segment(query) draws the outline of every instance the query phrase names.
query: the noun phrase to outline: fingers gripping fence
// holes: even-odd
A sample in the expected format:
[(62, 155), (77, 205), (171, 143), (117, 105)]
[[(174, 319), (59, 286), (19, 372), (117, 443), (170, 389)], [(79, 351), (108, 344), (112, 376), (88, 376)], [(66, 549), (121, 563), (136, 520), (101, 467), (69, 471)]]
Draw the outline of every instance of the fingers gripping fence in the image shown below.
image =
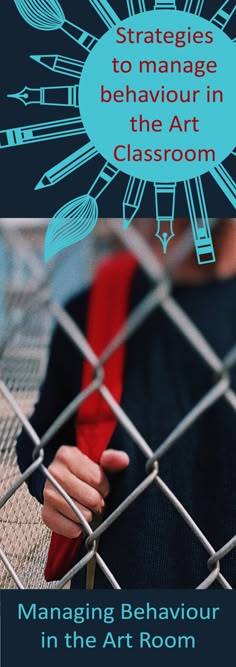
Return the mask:
[[(48, 309), (62, 329), (94, 369), (94, 379), (86, 389), (78, 394), (53, 423), (41, 439), (31, 426), (22, 408), (5, 381), (0, 381), (0, 390), (5, 400), (32, 440), (32, 463), (23, 475), (18, 474), (16, 481), (6, 490), (1, 499), (1, 507), (6, 506), (33, 471), (39, 469), (51, 482), (77, 516), (83, 528), (87, 553), (76, 564), (60, 581), (54, 584), (54, 588), (63, 588), (78, 571), (85, 567), (95, 555), (97, 563), (114, 589), (119, 589), (120, 585), (99, 553), (99, 538), (145, 491), (151, 485), (156, 485), (204, 548), (206, 553), (206, 573), (208, 567), (209, 573), (203, 581), (199, 582), (198, 589), (206, 589), (216, 581), (225, 589), (232, 589), (231, 583), (221, 574), (221, 562), (228, 553), (236, 548), (236, 534), (217, 551), (180, 501), (164, 481), (159, 472), (159, 462), (169, 449), (175, 446), (181, 436), (212, 406), (222, 397), (236, 413), (236, 395), (230, 384), (230, 370), (236, 362), (236, 344), (224, 359), (220, 359), (199, 330), (174, 299), (171, 293), (172, 284), (171, 275), (174, 269), (190, 251), (192, 246), (191, 238), (188, 233), (170, 256), (165, 272), (142, 237), (132, 228), (124, 235), (115, 221), (108, 224), (117, 236), (122, 237), (122, 241), (136, 256), (150, 279), (150, 291), (130, 314), (125, 324), (98, 359), (82, 332), (64, 309), (56, 303), (48, 301)], [(191, 410), (187, 413), (154, 452), (124, 410), (114, 399), (104, 381), (103, 370), (104, 362), (122, 342), (127, 340), (141, 325), (152, 311), (157, 308), (161, 309), (174, 324), (182, 335), (191, 345), (203, 361), (214, 373), (215, 383)], [(110, 407), (119, 422), (145, 456), (146, 460), (143, 480), (108, 517), (97, 527), (93, 529), (71, 498), (44, 465), (44, 451), (51, 439), (68, 419), (75, 414), (79, 405), (97, 389)], [(3, 564), (11, 579), (18, 588), (27, 588), (3, 548), (0, 553)], [(39, 294), (40, 280), (35, 289), (35, 298)]]

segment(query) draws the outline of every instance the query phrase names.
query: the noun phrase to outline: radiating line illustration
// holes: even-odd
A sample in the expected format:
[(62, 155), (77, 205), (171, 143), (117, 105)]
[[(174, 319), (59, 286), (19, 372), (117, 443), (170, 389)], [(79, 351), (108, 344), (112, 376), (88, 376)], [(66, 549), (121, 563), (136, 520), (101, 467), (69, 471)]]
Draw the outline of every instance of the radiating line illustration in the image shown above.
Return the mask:
[(212, 170), (210, 172), (214, 179), (220, 187), (228, 199), (232, 204), (235, 209), (236, 207), (236, 184), (233, 178), (222, 164), (220, 164)]
[(120, 171), (110, 163), (106, 161), (95, 179), (87, 194), (80, 196), (61, 207), (51, 220), (48, 227), (45, 239), (45, 250), (44, 248), (45, 260), (47, 261), (58, 252), (62, 249), (71, 245), (81, 240), (91, 233), (96, 225), (98, 218), (98, 209), (97, 200), (108, 187)]
[[(166, 254), (168, 245), (170, 241), (174, 236), (173, 224), (175, 215), (175, 203), (176, 187), (176, 183), (162, 183), (156, 182), (154, 184), (155, 198), (156, 210), (157, 228), (156, 237), (160, 239), (163, 247), (164, 254)], [(163, 232), (163, 222), (165, 226), (165, 230)], [(166, 227), (168, 227), (168, 231), (166, 231)]]
[(131, 16), (140, 13), (142, 13), (146, 11), (146, 7), (145, 0), (126, 0), (128, 12), (130, 17)]
[(168, 0), (164, 1), (160, 0), (155, 0), (154, 5), (154, 10), (159, 10), (157, 9), (166, 10), (174, 10), (177, 8), (176, 5), (176, 1), (172, 0)]
[(97, 38), (93, 35), (67, 20), (60, 4), (58, 0), (13, 0), (16, 6), (23, 19), (30, 25), (35, 28), (40, 30), (47, 31), (62, 30), (67, 35), (88, 51), (91, 51), (97, 42)]
[[(203, 264), (215, 262), (215, 255), (211, 232), (210, 228), (202, 182), (201, 178), (198, 177), (194, 179), (185, 181), (184, 184), (189, 213), (197, 257), (199, 264)], [(200, 218), (198, 218), (194, 201), (194, 194), (195, 192), (195, 197), (198, 204), (200, 214)]]
[(32, 143), (61, 138), (85, 133), (84, 127), (80, 117), (75, 117), (62, 120), (58, 120), (49, 122), (20, 127), (17, 127), (0, 131), (0, 148), (14, 147), (19, 145)]
[(84, 65), (84, 61), (81, 61), (56, 54), (48, 54), (44, 55), (31, 55), (30, 58), (43, 66), (53, 72), (80, 79)]
[(197, 15), (201, 15), (201, 14), (205, 0), (186, 0), (183, 11), (186, 12), (191, 12)]
[(143, 196), (146, 185), (146, 181), (131, 176), (129, 179), (123, 202), (123, 226), (125, 230), (126, 230), (133, 219), (139, 211)]
[[(13, 147), (19, 145), (85, 134), (84, 144), (45, 171), (36, 185), (35, 190), (43, 190), (54, 186), (98, 155), (99, 152), (87, 136), (80, 116), (77, 117), (0, 130), (0, 148)], [(103, 166), (86, 195), (82, 195), (70, 201), (60, 208), (50, 222), (45, 241), (45, 259), (47, 260), (64, 248), (83, 239), (94, 229), (98, 218), (98, 199), (120, 172), (113, 164), (104, 160)], [(10, 92), (7, 97), (18, 101), (25, 105), (75, 107), (79, 115), (79, 83), (85, 63), (81, 60), (58, 54), (47, 54), (31, 55), (31, 59), (51, 72), (72, 78), (70, 85), (30, 87), (26, 86), (18, 92)], [(59, 0), (13, 0), (20, 14), (27, 23), (35, 29), (48, 31), (61, 30), (87, 51), (91, 51), (98, 41), (96, 36), (67, 20)], [(199, 264), (215, 261), (215, 256), (201, 176), (184, 182), (185, 192), (195, 244), (197, 257)], [(154, 186), (157, 227), (156, 236), (161, 243), (165, 254), (174, 233), (175, 204), (177, 183), (161, 182), (157, 181)], [(123, 200), (123, 226), (126, 230), (140, 210), (147, 181), (133, 176), (127, 176), (127, 183)], [(236, 185), (231, 175), (221, 163), (208, 171), (233, 206), (236, 207)], [(105, 25), (108, 30), (122, 21), (112, 6), (113, 0), (87, 0)], [(211, 19), (211, 23), (224, 30), (234, 13), (235, 7), (233, 0), (221, 0), (222, 4)], [(127, 14), (132, 16), (146, 12), (146, 0), (126, 0)], [(201, 15), (206, 0), (184, 0), (184, 11), (197, 15)], [(177, 0), (152, 0), (153, 10), (177, 10)], [(230, 155), (236, 155), (236, 147)]]
[(74, 107), (78, 108), (79, 102), (79, 85), (71, 85), (73, 86), (43, 87), (37, 88), (35, 89), (25, 86), (20, 92), (12, 94), (8, 94), (7, 97), (16, 99), (21, 102), (26, 106), (32, 104), (36, 104), (44, 106), (57, 106)]
[(41, 189), (56, 185), (56, 184), (69, 175), (86, 163), (98, 154), (97, 150), (90, 141), (64, 159), (45, 172), (40, 180), (35, 187), (35, 191)]
[(111, 6), (108, 0), (89, 0), (90, 3), (94, 8), (107, 27), (110, 28), (117, 24), (120, 20), (119, 16), (117, 14)]
[(224, 30), (231, 19), (236, 10), (236, 6), (234, 0), (226, 0), (217, 11), (210, 20), (211, 22), (212, 23), (216, 25), (219, 29)]

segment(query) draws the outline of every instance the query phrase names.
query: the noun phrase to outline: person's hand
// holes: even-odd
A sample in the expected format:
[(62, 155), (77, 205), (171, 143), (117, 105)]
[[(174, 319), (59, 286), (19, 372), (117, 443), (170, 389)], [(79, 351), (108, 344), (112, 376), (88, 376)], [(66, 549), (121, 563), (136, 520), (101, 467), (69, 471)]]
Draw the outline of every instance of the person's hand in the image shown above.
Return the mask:
[[(88, 522), (92, 521), (94, 515), (101, 515), (105, 507), (105, 499), (109, 493), (110, 489), (108, 480), (104, 471), (111, 473), (120, 472), (129, 465), (129, 458), (126, 452), (109, 449), (102, 454), (99, 465), (93, 462), (76, 447), (66, 446), (61, 446), (48, 470), (70, 496), (81, 511)], [(68, 538), (77, 538), (83, 530), (79, 519), (50, 481), (46, 480), (43, 493), (44, 503), (42, 510), (42, 518), (45, 524), (53, 531)]]

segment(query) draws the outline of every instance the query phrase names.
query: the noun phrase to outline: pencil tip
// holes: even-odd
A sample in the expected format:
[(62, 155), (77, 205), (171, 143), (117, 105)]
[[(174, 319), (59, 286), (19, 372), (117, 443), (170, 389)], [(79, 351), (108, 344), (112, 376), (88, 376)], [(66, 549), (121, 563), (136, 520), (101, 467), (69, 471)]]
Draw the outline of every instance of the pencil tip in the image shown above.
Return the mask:
[(124, 228), (125, 232), (128, 227), (130, 223), (130, 220), (124, 219), (123, 220), (123, 230)]
[(43, 188), (44, 186), (44, 185), (41, 179), (40, 180), (36, 185), (34, 189), (35, 190), (39, 190)]
[(37, 55), (30, 55), (30, 58), (37, 62), (40, 62), (41, 58), (41, 56)]

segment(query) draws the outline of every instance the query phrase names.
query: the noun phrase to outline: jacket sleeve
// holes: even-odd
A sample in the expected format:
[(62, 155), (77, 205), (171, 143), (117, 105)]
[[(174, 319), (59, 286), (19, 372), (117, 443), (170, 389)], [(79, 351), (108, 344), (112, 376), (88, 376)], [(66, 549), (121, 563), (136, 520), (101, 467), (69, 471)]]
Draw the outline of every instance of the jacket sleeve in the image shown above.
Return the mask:
[[(39, 392), (39, 398), (30, 421), (38, 436), (41, 438), (54, 421), (79, 392), (80, 388), (82, 368), (82, 355), (58, 324), (52, 337), (49, 353), (49, 358), (45, 378)], [(75, 414), (60, 429), (45, 447), (43, 464), (48, 467), (55, 455), (58, 448), (63, 444), (76, 445), (74, 424)], [(24, 472), (32, 462), (32, 455), (34, 448), (34, 444), (23, 427), (23, 429), (16, 443), (17, 459), (20, 470)], [(84, 292), (69, 302), (66, 306), (66, 310), (83, 331), (85, 327), (86, 312), (88, 292)], [(43, 504), (43, 490), (46, 479), (39, 468), (26, 480), (30, 493)]]

